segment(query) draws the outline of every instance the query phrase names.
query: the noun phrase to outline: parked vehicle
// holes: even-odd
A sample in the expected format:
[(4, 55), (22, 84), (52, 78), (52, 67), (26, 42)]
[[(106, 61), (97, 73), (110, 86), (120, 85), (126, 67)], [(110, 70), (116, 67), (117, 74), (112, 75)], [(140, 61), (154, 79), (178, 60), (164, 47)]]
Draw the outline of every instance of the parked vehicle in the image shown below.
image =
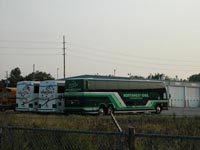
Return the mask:
[(161, 81), (139, 80), (135, 80), (101, 79), (93, 79), (87, 78), (89, 79), (72, 79), (66, 80), (66, 83), (64, 97), (65, 98), (64, 103), (64, 112), (97, 113), (101, 114), (120, 113), (142, 112), (147, 111), (153, 111), (159, 114), (164, 109), (168, 109), (168, 96), (165, 84)]
[(25, 111), (36, 112), (38, 109), (38, 104), (39, 98), (38, 100), (39, 94), (39, 88), (40, 82), (36, 81), (22, 81), (17, 83), (16, 102), (16, 111)]
[(0, 88), (0, 111), (13, 110), (15, 109), (16, 105), (16, 88), (6, 87), (4, 88)]
[(46, 112), (59, 113), (63, 112), (63, 103), (62, 98), (64, 93), (65, 85), (65, 81), (55, 80), (51, 80), (49, 81), (42, 81), (40, 82), (39, 93), (39, 103), (38, 112)]

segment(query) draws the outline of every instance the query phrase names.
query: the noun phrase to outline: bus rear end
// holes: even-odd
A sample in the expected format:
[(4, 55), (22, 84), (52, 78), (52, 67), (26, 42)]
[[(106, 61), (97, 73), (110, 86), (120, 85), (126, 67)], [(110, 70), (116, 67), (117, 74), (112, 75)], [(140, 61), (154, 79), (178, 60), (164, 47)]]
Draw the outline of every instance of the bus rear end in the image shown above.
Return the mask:
[(1, 88), (0, 91), (0, 110), (3, 111), (9, 110), (11, 109), (15, 109), (16, 103), (16, 88)]
[(63, 97), (65, 81), (62, 81), (50, 80), (48, 81), (42, 81), (40, 85), (39, 92), (39, 105), (38, 112), (44, 112), (51, 113), (49, 112), (56, 113), (61, 113), (63, 108), (63, 104), (62, 97)]
[(38, 102), (39, 86), (40, 82), (34, 81), (20, 81), (22, 82), (18, 82), (17, 85), (16, 102), (16, 111), (27, 111), (36, 112), (38, 108)]

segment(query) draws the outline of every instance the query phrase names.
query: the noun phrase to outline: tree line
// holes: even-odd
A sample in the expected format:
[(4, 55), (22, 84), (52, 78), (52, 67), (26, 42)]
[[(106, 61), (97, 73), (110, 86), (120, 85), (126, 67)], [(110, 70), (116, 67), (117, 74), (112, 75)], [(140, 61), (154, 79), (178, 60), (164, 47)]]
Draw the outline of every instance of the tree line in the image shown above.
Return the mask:
[[(33, 73), (33, 72), (23, 77), (21, 73), (21, 72), (20, 68), (16, 67), (17, 68), (12, 69), (9, 76), (8, 75), (7, 79), (2, 79), (0, 82), (0, 87), (7, 87), (5, 86), (12, 87), (16, 87), (17, 83), (17, 82), (22, 81), (39, 81), (50, 80), (54, 80), (53, 76), (50, 74), (45, 72), (37, 71)], [(154, 75), (150, 74), (148, 77), (138, 76), (137, 75), (133, 76), (134, 75), (128, 74), (128, 75), (130, 79), (144, 79), (157, 80), (161, 80), (178, 81), (185, 81), (196, 82), (200, 82), (200, 73), (198, 74), (191, 75), (188, 79), (179, 79), (177, 75), (175, 78), (172, 78), (162, 73), (155, 73)]]
[(160, 80), (175, 81), (181, 81), (185, 82), (183, 81), (187, 82), (185, 81), (194, 82), (200, 82), (200, 72), (199, 74), (195, 74), (190, 76), (186, 79), (179, 79), (178, 76), (177, 76), (173, 78), (166, 75), (162, 73), (155, 73), (154, 75), (150, 74), (147, 78), (140, 76), (135, 76), (129, 75), (130, 78), (135, 79), (145, 79), (156, 80)]
[(45, 72), (37, 71), (33, 73), (33, 72), (23, 77), (21, 72), (20, 68), (16, 67), (17, 68), (12, 69), (9, 76), (8, 75), (7, 79), (2, 79), (0, 82), (0, 87), (7, 87), (5, 86), (12, 87), (16, 87), (17, 83), (17, 82), (22, 81), (39, 81), (50, 80), (54, 80), (54, 79), (51, 74), (49, 74)]

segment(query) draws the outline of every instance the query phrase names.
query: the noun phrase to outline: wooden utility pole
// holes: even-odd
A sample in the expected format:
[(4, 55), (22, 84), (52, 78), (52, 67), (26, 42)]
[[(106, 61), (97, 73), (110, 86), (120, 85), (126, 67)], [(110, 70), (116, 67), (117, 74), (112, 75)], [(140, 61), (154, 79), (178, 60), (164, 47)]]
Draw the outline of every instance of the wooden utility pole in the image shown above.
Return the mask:
[(65, 80), (65, 48), (66, 50), (65, 45), (66, 42), (65, 41), (65, 36), (63, 36), (63, 65), (64, 69), (63, 67), (64, 78)]
[(31, 80), (35, 81), (35, 64), (33, 64), (33, 79)]

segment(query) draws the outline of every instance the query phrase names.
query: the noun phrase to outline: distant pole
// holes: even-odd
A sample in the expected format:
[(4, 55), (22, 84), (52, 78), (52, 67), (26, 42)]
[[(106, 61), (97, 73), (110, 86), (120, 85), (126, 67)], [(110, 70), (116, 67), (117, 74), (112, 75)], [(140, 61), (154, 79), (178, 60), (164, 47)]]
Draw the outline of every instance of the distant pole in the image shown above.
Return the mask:
[(59, 77), (59, 68), (57, 68), (57, 80)]
[(65, 80), (65, 48), (66, 50), (65, 45), (66, 42), (65, 41), (65, 36), (63, 36), (63, 65), (64, 69), (63, 67), (64, 77)]
[(33, 81), (35, 81), (35, 64), (33, 64)]
[(8, 87), (8, 71), (6, 71), (6, 87)]

